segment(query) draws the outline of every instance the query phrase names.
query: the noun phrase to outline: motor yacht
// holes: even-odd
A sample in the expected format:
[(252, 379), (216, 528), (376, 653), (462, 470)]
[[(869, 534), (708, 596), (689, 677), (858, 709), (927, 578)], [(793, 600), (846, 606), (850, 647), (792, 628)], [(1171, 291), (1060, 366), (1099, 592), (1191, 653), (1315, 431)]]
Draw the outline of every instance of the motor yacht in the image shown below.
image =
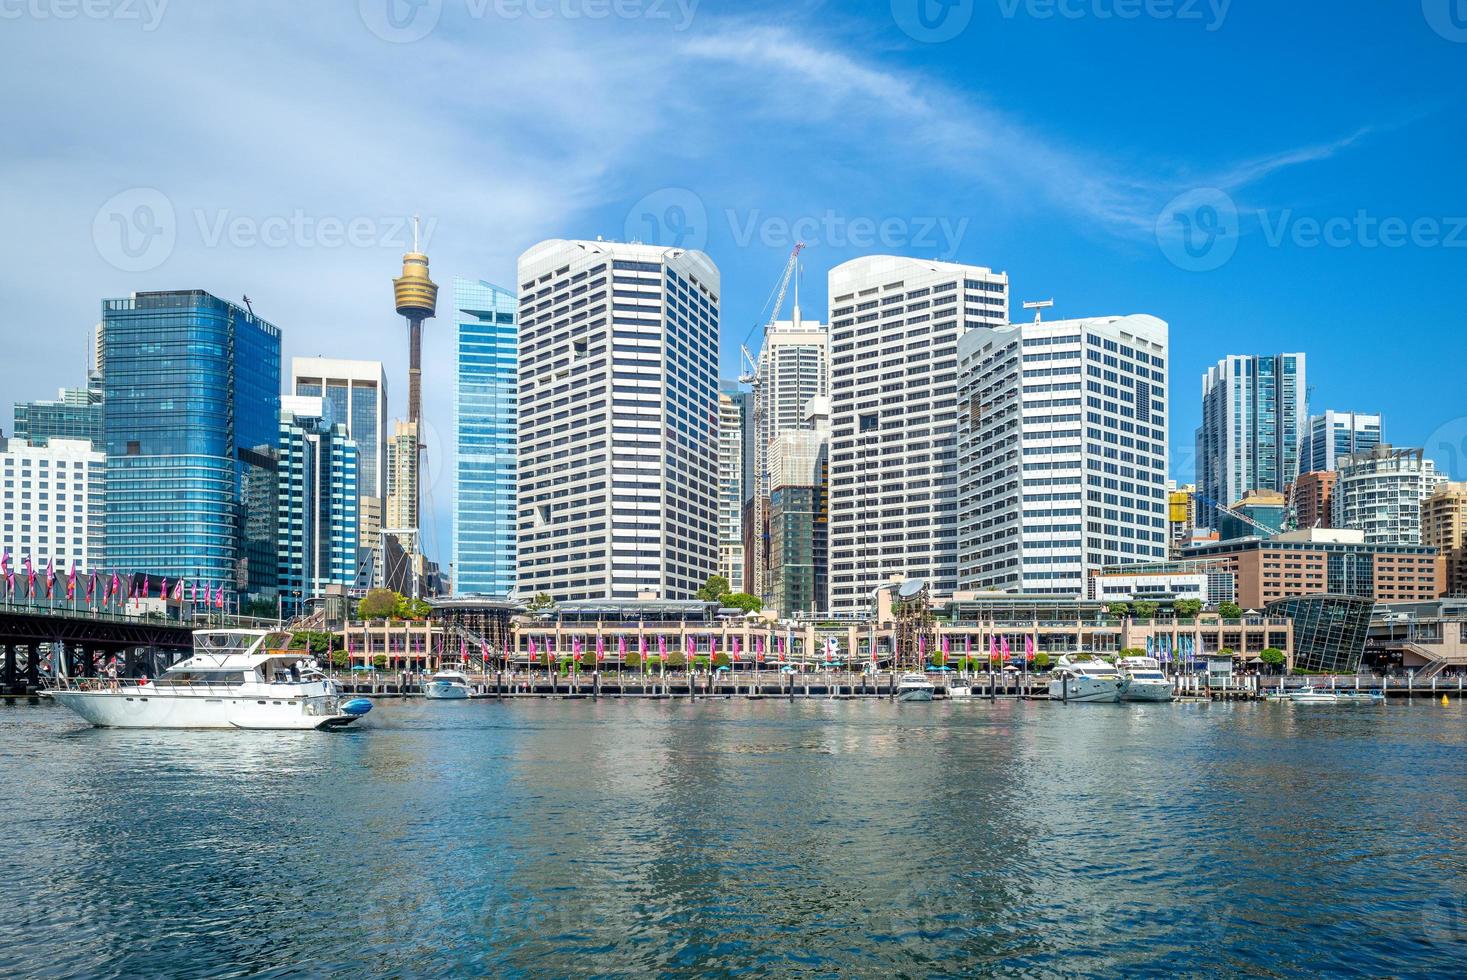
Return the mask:
[(901, 676), (898, 681), (896, 696), (897, 700), (903, 702), (925, 702), (934, 700), (936, 688), (923, 674), (909, 673)]
[(318, 670), (301, 670), (308, 655), (288, 649), (289, 634), (264, 630), (218, 629), (195, 631), (193, 656), (171, 667), (159, 678), (58, 678), (47, 692), (54, 700), (96, 726), (126, 728), (298, 730), (339, 728), (350, 724), (371, 710), (371, 702), (361, 698), (342, 700), (334, 683)]
[(1121, 701), (1126, 702), (1170, 702), (1173, 697), (1173, 684), (1165, 675), (1158, 660), (1148, 656), (1124, 657), (1118, 660), (1116, 667), (1121, 679)]
[(427, 699), (440, 700), (451, 700), (468, 699), (470, 695), (470, 685), (466, 673), (457, 665), (447, 665), (427, 678), (424, 685), (424, 694)]
[(1293, 703), (1339, 703), (1340, 698), (1335, 692), (1320, 690), (1312, 686), (1307, 686), (1295, 691), (1290, 692), (1288, 696), (1289, 701)]
[(1053, 670), (1049, 686), (1049, 693), (1052, 700), (1086, 703), (1118, 703), (1121, 699), (1123, 680), (1113, 665), (1102, 660), (1084, 655), (1072, 656), (1067, 655), (1060, 658)]

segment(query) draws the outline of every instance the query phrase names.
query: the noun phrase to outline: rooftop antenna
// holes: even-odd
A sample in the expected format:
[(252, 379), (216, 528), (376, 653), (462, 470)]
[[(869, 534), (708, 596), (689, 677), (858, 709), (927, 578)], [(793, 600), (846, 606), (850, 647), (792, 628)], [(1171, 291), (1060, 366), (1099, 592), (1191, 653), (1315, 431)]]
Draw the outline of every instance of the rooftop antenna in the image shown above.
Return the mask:
[(1054, 307), (1054, 300), (1050, 300), (1029, 302), (1022, 303), (1025, 310), (1036, 310), (1034, 323), (1041, 323), (1042, 319), (1042, 310)]
[(254, 316), (250, 298), (246, 295), (242, 295), (242, 300), (246, 306), (251, 316)]
[(413, 219), (413, 252), (419, 252), (419, 223), (420, 219), (418, 214), (414, 214)]

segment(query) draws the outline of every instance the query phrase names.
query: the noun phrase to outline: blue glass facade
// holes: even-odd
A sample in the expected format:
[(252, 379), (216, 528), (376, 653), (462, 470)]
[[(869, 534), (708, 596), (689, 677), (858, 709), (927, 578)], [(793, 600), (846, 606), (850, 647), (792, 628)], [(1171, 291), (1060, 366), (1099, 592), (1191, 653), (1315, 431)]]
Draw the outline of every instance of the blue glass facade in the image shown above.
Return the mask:
[(456, 277), (453, 290), (457, 339), (456, 441), (457, 455), (453, 542), (455, 594), (509, 595), (515, 588), (516, 540), (517, 341), (516, 294), (486, 282)]
[(44, 446), (53, 438), (72, 440), (87, 439), (99, 450), (103, 445), (103, 428), (102, 391), (99, 378), (94, 377), (86, 389), (63, 389), (55, 401), (15, 402), (14, 407), (14, 437), (33, 445)]
[(104, 435), (108, 457), (106, 564), (116, 568), (223, 587), (227, 596), (271, 598), (276, 594), (277, 562), (275, 543), (277, 500), (275, 453), (281, 378), (280, 333), (277, 327), (201, 290), (135, 293), (131, 298), (104, 300)]
[(278, 456), (278, 584), (287, 611), (301, 613), (310, 599), (321, 594), (328, 585), (352, 586), (356, 578), (358, 541), (358, 495), (359, 457), (358, 444), (348, 436), (345, 425), (334, 421), (330, 405), (317, 398), (287, 398), (280, 417)]

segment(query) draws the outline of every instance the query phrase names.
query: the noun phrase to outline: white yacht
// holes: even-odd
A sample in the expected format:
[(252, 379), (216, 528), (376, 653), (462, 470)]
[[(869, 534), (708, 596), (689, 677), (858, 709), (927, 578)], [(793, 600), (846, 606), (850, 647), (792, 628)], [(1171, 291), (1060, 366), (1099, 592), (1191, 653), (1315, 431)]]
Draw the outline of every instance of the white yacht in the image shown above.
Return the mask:
[(426, 679), (424, 686), (424, 694), (427, 699), (446, 700), (468, 699), (470, 695), (470, 687), (467, 675), (455, 665), (447, 665)]
[(1308, 686), (1288, 693), (1288, 700), (1293, 703), (1339, 703), (1340, 699), (1336, 693), (1329, 691), (1319, 690), (1312, 686)]
[(288, 649), (289, 634), (263, 630), (219, 629), (195, 631), (193, 656), (171, 667), (157, 679), (58, 678), (47, 693), (57, 702), (98, 727), (131, 728), (300, 730), (338, 728), (351, 723), (371, 710), (371, 702), (361, 698), (342, 700), (334, 683), (318, 670), (310, 671), (308, 656)]
[(1165, 675), (1158, 660), (1148, 656), (1119, 658), (1116, 666), (1122, 682), (1120, 699), (1125, 702), (1170, 702), (1173, 697), (1173, 684)]
[(909, 673), (901, 676), (898, 681), (896, 697), (898, 701), (907, 702), (925, 702), (934, 700), (936, 687), (923, 674), (915, 673)]
[(1114, 666), (1100, 659), (1087, 656), (1066, 656), (1060, 658), (1053, 670), (1049, 686), (1051, 700), (1090, 703), (1115, 703), (1120, 702), (1123, 680)]

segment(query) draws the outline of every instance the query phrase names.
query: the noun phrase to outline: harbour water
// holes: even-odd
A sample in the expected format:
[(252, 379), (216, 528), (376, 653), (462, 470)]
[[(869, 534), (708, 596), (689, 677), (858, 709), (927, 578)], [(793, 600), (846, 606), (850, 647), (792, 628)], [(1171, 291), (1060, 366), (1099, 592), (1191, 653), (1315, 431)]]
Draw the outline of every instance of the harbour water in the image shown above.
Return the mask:
[(1202, 974), (1245, 972), (1272, 976), (1457, 974), (1467, 947), (1467, 713), (1460, 705), (1316, 706), (1257, 704), (1074, 706), (1029, 702), (902, 704), (884, 702), (381, 702), (360, 728), (333, 734), (94, 730), (50, 704), (0, 704), (1, 976), (725, 975)]

